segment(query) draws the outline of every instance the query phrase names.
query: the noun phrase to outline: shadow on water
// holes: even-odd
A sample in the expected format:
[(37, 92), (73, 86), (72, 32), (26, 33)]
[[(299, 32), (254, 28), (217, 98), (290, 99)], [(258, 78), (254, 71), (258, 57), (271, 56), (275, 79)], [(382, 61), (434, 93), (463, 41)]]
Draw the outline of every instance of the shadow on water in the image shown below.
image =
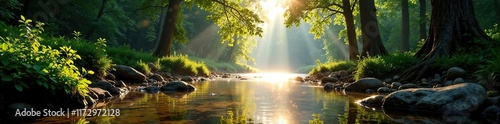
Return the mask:
[(102, 107), (108, 109), (116, 109), (120, 110), (120, 116), (99, 116), (82, 118), (78, 117), (63, 118), (61, 117), (46, 117), (35, 119), (29, 123), (74, 123), (79, 122), (102, 123), (201, 123), (205, 124), (228, 123), (262, 123), (266, 124), (270, 123), (287, 124), (318, 124), (322, 123), (329, 124), (340, 124), (344, 123), (348, 124), (359, 123), (382, 123), (386, 124), (397, 123), (408, 123), (447, 122), (440, 118), (421, 119), (408, 113), (402, 114), (397, 111), (383, 111), (379, 108), (366, 108), (354, 102), (374, 94), (331, 92), (324, 91), (322, 87), (314, 86), (307, 83), (301, 83), (288, 80), (276, 80), (270, 81), (267, 79), (255, 78), (251, 75), (242, 75), (243, 77), (247, 76), (247, 80), (231, 79), (222, 79), (213, 81), (196, 83), (192, 84), (198, 89), (190, 93), (161, 93), (152, 94), (137, 92), (130, 92), (123, 98), (111, 102)]

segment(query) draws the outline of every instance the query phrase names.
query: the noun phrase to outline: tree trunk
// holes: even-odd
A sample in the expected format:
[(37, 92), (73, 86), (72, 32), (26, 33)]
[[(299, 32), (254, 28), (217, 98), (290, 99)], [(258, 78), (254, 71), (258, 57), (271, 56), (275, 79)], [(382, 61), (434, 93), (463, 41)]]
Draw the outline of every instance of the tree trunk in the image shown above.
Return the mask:
[(166, 18), (166, 14), (165, 9), (167, 8), (161, 8), (160, 19), (158, 23), (158, 27), (156, 33), (156, 38), (154, 42), (155, 45), (153, 47), (153, 51), (156, 51), (159, 45), (161, 37), (163, 31), (163, 27), (165, 23)]
[(419, 21), (420, 35), (420, 39), (424, 39), (428, 36), (426, 36), (427, 32), (426, 25), (427, 27), (426, 22), (426, 16), (425, 16), (427, 8), (426, 10), (426, 0), (419, 0), (420, 8), (419, 17)]
[[(106, 2), (108, 2), (108, 0), (102, 0), (101, 7), (99, 9), (98, 14), (95, 19), (94, 21), (97, 23), (97, 21), (98, 23), (100, 19), (104, 13), (104, 10), (106, 6)], [(84, 37), (87, 39), (91, 39), (90, 38), (95, 32), (96, 29), (97, 31), (97, 25), (93, 25), (90, 30), (86, 33)]]
[(415, 55), (422, 58), (422, 61), (416, 65), (403, 72), (402, 76), (402, 80), (417, 80), (425, 76), (433, 74), (426, 72), (429, 70), (430, 66), (438, 57), (452, 55), (458, 48), (476, 45), (471, 42), (477, 38), (491, 40), (479, 26), (475, 15), (472, 0), (431, 0), (431, 18), (429, 34), (423, 46)]
[(168, 9), (166, 17), (166, 19), (164, 22), (163, 31), (160, 38), (159, 44), (156, 49), (153, 55), (159, 57), (170, 56), (170, 53), (172, 45), (175, 30), (175, 26), (177, 18), (179, 13), (181, 0), (169, 0)]
[(346, 26), (347, 34), (349, 49), (349, 59), (351, 60), (355, 60), (358, 58), (359, 52), (356, 38), (356, 34), (354, 24), (354, 18), (352, 12), (353, 12), (349, 0), (342, 0), (343, 6), (343, 10), (344, 10), (343, 14), (345, 18), (345, 22)]
[(374, 0), (360, 0), (359, 3), (360, 13), (361, 19), (360, 17), (363, 42), (363, 49), (361, 55), (362, 57), (373, 56), (384, 55), (388, 53), (383, 44), (381, 40), (376, 14), (376, 9), (374, 4)]
[(405, 52), (409, 50), (409, 34), (410, 36), (409, 29), (409, 15), (408, 0), (401, 0), (401, 5), (402, 11), (401, 9), (402, 15), (402, 21), (401, 38), (401, 48), (402, 52)]

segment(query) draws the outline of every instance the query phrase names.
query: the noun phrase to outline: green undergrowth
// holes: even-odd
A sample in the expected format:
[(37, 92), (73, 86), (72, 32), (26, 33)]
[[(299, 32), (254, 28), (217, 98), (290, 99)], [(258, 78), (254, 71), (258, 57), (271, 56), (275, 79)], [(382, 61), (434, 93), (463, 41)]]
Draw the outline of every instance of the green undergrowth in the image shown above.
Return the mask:
[(314, 67), (312, 69), (309, 73), (309, 74), (313, 74), (325, 72), (333, 72), (343, 70), (351, 71), (355, 70), (356, 64), (358, 62), (343, 60), (345, 61), (336, 61), (323, 63), (319, 63), (319, 60), (317, 65)]
[(166, 57), (159, 59), (159, 62), (161, 66), (161, 70), (165, 72), (167, 72), (185, 75), (190, 75), (209, 76), (210, 72), (207, 66), (202, 62), (192, 61), (194, 60), (189, 59), (187, 55), (172, 55), (174, 56)]
[(130, 66), (136, 69), (142, 73), (146, 75), (151, 75), (152, 73), (147, 63), (151, 62), (155, 64), (157, 67), (161, 67), (158, 62), (158, 58), (153, 56), (152, 55), (151, 53), (136, 51), (131, 48), (128, 46), (119, 46), (117, 47), (109, 47), (106, 49), (108, 54), (113, 62), (114, 63), (120, 65), (125, 65)]
[(354, 76), (356, 80), (357, 80), (364, 77), (377, 77), (381, 78), (384, 77), (389, 76), (403, 72), (406, 69), (417, 63), (420, 60), (414, 57), (413, 58), (413, 54), (408, 52), (404, 53), (396, 52), (398, 53), (395, 53), (383, 56), (369, 57), (363, 59), (359, 61), (356, 67), (356, 73)]
[(97, 76), (105, 76), (112, 65), (112, 61), (108, 56), (106, 50), (107, 46), (106, 45), (106, 40), (101, 38), (94, 42), (89, 41), (81, 39), (80, 36), (81, 36), (79, 32), (74, 32), (74, 37), (70, 39), (62, 37), (46, 37), (41, 43), (55, 48), (67, 46), (77, 51), (77, 54), (81, 56), (82, 59), (74, 63), (79, 67), (84, 67), (91, 70), (95, 71)]
[(220, 62), (215, 61), (213, 60), (200, 58), (196, 57), (191, 57), (190, 55), (189, 59), (205, 63), (206, 65), (209, 69), (210, 70), (214, 72), (224, 72), (233, 73), (252, 72), (258, 72), (259, 70), (255, 68), (248, 65), (242, 65), (234, 63)]
[[(21, 24), (20, 28), (15, 28), (3, 25), (8, 30), (4, 30), (0, 37), (0, 75), (1, 79), (0, 86), (3, 91), (11, 87), (16, 89), (21, 92), (24, 90), (36, 85), (44, 87), (53, 93), (57, 90), (62, 90), (69, 94), (77, 94), (84, 95), (88, 92), (87, 87), (91, 82), (83, 77), (87, 74), (93, 74), (94, 72), (76, 66), (76, 61), (81, 61), (82, 57), (76, 53), (76, 51), (69, 46), (53, 47), (43, 44), (41, 44), (45, 39), (41, 37), (43, 30), (43, 23), (36, 23), (36, 26), (31, 26), (32, 21), (21, 16)], [(16, 31), (7, 31), (10, 29), (19, 29), (19, 35), (16, 35)]]

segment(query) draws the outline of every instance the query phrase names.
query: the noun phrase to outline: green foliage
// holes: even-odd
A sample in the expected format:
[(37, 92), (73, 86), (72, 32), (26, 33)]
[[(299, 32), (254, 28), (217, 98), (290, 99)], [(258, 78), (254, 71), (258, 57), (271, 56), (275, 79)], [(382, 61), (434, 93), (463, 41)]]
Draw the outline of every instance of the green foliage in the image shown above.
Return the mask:
[(226, 116), (228, 117), (221, 116), (220, 119), (220, 124), (253, 124), (255, 123), (253, 119), (252, 118), (248, 118), (247, 120), (247, 117), (243, 115), (234, 114), (233, 111), (227, 111)]
[(258, 72), (259, 70), (255, 68), (248, 65), (238, 64), (234, 63), (220, 62), (209, 59), (205, 59), (196, 57), (189, 56), (189, 59), (196, 61), (203, 62), (207, 66), (209, 70), (216, 72), (226, 72), (230, 73), (253, 72)]
[(485, 33), (493, 39), (499, 41), (500, 39), (500, 25), (499, 27), (497, 23), (492, 26), (494, 27), (490, 29), (486, 29), (485, 32)]
[(319, 114), (312, 114), (313, 118), (313, 120), (309, 120), (309, 124), (324, 124), (324, 123), (320, 118), (321, 115)]
[(14, 13), (11, 11), (15, 10), (19, 10), (22, 5), (18, 0), (3, 0), (2, 3), (1, 5), (0, 3), (0, 19), (3, 20), (13, 19), (14, 17)]
[(20, 31), (24, 32), (17, 36), (0, 37), (0, 56), (1, 64), (0, 66), (1, 86), (12, 86), (19, 91), (23, 91), (25, 88), (29, 88), (33, 85), (38, 85), (46, 88), (54, 93), (55, 90), (63, 90), (69, 93), (84, 95), (88, 92), (87, 87), (91, 82), (82, 77), (87, 74), (93, 74), (93, 71), (88, 71), (84, 68), (78, 68), (75, 64), (75, 60), (82, 59), (70, 46), (62, 46), (58, 49), (54, 49), (49, 46), (38, 43), (44, 39), (38, 36), (43, 32), (43, 23), (37, 23), (35, 27), (30, 26), (32, 21), (21, 16), (21, 20), (18, 21), (22, 23)]
[(400, 52), (384, 56), (368, 57), (363, 59), (358, 62), (357, 66), (357, 70), (355, 75), (355, 79), (358, 79), (366, 77), (383, 77), (388, 75), (395, 74), (399, 73), (410, 67), (419, 61), (417, 58), (413, 57), (413, 56), (410, 52), (404, 53), (398, 53)]
[(78, 67), (83, 67), (95, 71), (98, 76), (105, 76), (111, 67), (112, 63), (111, 59), (108, 57), (106, 49), (107, 48), (105, 39), (99, 38), (95, 43), (91, 43), (91, 42), (80, 38), (80, 33), (75, 31), (73, 32), (74, 36), (73, 39), (71, 39), (60, 37), (48, 37), (40, 43), (56, 48), (64, 46), (69, 46), (79, 52), (78, 53), (82, 59), (81, 61), (75, 61), (75, 65)]
[(187, 55), (175, 55), (170, 57), (166, 57), (159, 59), (159, 62), (161, 66), (161, 70), (165, 72), (169, 72), (174, 73), (185, 75), (195, 75), (208, 76), (210, 73), (207, 66), (202, 62), (197, 62), (189, 59)]
[(436, 62), (432, 65), (433, 67), (444, 70), (448, 69), (452, 67), (460, 67), (466, 70), (470, 70), (470, 71), (478, 69), (476, 68), (482, 65), (487, 63), (484, 62), (486, 62), (485, 58), (481, 55), (475, 54), (477, 53), (463, 52), (458, 52), (451, 56), (449, 56), (437, 58)]
[(355, 70), (356, 64), (355, 62), (351, 61), (343, 60), (345, 61), (338, 61), (328, 62), (323, 64), (319, 64), (314, 67), (313, 68), (309, 73), (310, 75), (318, 73), (327, 72), (327, 71), (332, 72), (343, 70), (351, 71)]
[(158, 67), (160, 67), (157, 61), (158, 59), (150, 54), (150, 53), (136, 51), (127, 46), (121, 46), (117, 47), (107, 47), (107, 53), (115, 64), (124, 65), (130, 66), (137, 70), (146, 75), (150, 75), (151, 73), (150, 69), (147, 63), (151, 62), (155, 63)]

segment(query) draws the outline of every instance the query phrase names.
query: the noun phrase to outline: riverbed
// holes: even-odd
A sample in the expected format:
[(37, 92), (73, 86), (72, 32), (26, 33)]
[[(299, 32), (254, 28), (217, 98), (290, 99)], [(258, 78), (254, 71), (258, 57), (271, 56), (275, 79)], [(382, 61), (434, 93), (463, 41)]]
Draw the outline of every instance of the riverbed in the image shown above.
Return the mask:
[[(445, 122), (446, 118), (439, 117), (435, 118), (430, 117), (398, 116), (390, 115), (378, 108), (367, 108), (355, 103), (356, 101), (375, 94), (335, 92), (325, 92), (322, 87), (313, 84), (294, 81), (293, 78), (299, 76), (306, 76), (303, 74), (298, 74), (271, 73), (267, 74), (238, 74), (242, 78), (219, 78), (209, 81), (192, 83), (197, 88), (194, 92), (188, 93), (157, 93), (131, 92), (120, 98), (116, 98), (108, 102), (105, 106), (99, 107), (101, 109), (108, 109), (119, 110), (120, 115), (110, 116), (78, 117), (47, 117), (37, 118), (29, 121), (29, 123), (75, 123), (80, 122), (103, 123), (176, 123), (188, 124), (193, 123), (199, 124), (234, 123), (238, 122), (253, 123), (276, 124), (304, 124), (316, 122), (322, 122), (326, 124), (350, 123), (395, 123), (421, 121)], [(475, 118), (471, 122), (477, 122)]]

